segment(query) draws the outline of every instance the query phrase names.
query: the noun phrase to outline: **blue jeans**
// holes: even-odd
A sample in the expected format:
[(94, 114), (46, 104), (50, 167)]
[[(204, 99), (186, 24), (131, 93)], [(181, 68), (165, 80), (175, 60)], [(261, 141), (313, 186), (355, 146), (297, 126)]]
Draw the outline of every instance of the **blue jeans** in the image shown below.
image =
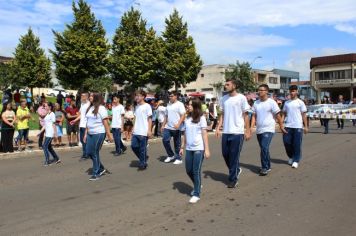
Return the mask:
[(325, 129), (324, 132), (326, 135), (329, 131), (329, 119), (323, 119), (323, 125)]
[(222, 137), (222, 154), (224, 158), (226, 164), (229, 170), (229, 181), (232, 182), (238, 181), (237, 176), (239, 172), (240, 164), (239, 162), (240, 154), (243, 145), (244, 139), (244, 134), (223, 134)]
[(186, 172), (192, 181), (194, 185), (194, 191), (193, 196), (195, 196), (200, 197), (201, 187), (201, 167), (203, 162), (204, 156), (204, 151), (194, 151), (186, 150), (186, 158), (185, 162)]
[(86, 128), (80, 127), (79, 134), (80, 132), (80, 141), (82, 145), (82, 153), (83, 151), (82, 157), (84, 158), (88, 158), (88, 155), (86, 153), (86, 144), (83, 139), (84, 139), (85, 132)]
[(285, 128), (288, 133), (287, 134), (283, 134), (283, 140), (285, 148), (287, 155), (290, 159), (293, 159), (293, 162), (299, 162), (301, 159), (301, 149), (303, 133), (303, 129), (299, 128)]
[(270, 144), (272, 140), (274, 133), (270, 132), (264, 132), (266, 133), (257, 134), (257, 138), (260, 148), (260, 156), (262, 169), (264, 169), (269, 170), (271, 167), (270, 154), (269, 150)]
[(121, 139), (121, 129), (119, 128), (112, 128), (112, 131), (115, 144), (115, 149), (116, 153), (121, 154), (122, 151), (121, 150), (123, 147)]
[(99, 176), (101, 171), (105, 169), (103, 165), (100, 160), (100, 156), (99, 153), (106, 136), (104, 132), (99, 134), (87, 134), (86, 144), (86, 151), (87, 155), (91, 158), (93, 162), (93, 166), (92, 175), (95, 176)]
[(49, 164), (50, 162), (51, 161), (49, 159), (51, 154), (54, 160), (54, 161), (58, 161), (59, 159), (58, 155), (55, 152), (51, 144), (51, 143), (53, 139), (52, 137), (45, 137), (45, 139), (43, 145), (42, 145), (45, 157), (45, 164)]
[(145, 136), (137, 135), (133, 135), (132, 138), (131, 143), (131, 147), (136, 156), (138, 157), (139, 161), (139, 166), (142, 167), (147, 167), (147, 144), (148, 138)]
[[(164, 129), (163, 134), (163, 138), (162, 140), (163, 144), (168, 156), (171, 157), (175, 156), (175, 158), (180, 160), (182, 159), (179, 153), (181, 146), (181, 133), (183, 133), (179, 130), (174, 130)], [(175, 155), (171, 147), (170, 142), (172, 136), (173, 138), (174, 143)]]

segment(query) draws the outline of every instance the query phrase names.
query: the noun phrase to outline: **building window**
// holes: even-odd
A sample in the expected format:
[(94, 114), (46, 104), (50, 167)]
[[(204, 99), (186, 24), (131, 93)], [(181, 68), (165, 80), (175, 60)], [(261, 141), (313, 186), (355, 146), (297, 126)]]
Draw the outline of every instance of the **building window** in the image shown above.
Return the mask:
[(204, 74), (202, 72), (201, 77), (202, 78), (204, 78)]
[(188, 89), (185, 91), (189, 93), (190, 92), (196, 92), (196, 89)]
[(275, 77), (269, 77), (269, 83), (272, 84), (277, 84), (278, 83), (278, 79)]
[(206, 92), (210, 91), (214, 91), (213, 88), (204, 88), (202, 89), (201, 90), (201, 91)]

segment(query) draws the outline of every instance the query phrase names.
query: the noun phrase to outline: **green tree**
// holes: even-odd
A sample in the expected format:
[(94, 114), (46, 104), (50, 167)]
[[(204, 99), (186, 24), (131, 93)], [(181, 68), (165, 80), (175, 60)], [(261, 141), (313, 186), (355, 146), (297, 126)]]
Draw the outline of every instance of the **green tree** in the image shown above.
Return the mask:
[(236, 64), (230, 64), (228, 69), (226, 69), (225, 74), (225, 78), (228, 79), (234, 79), (238, 81), (238, 89), (241, 93), (248, 92), (254, 92), (256, 89), (256, 85), (253, 79), (252, 70), (251, 72), (252, 68), (248, 62), (239, 63), (241, 62), (237, 61)]
[(35, 36), (31, 28), (29, 28), (27, 34), (20, 37), (20, 41), (15, 50), (14, 59), (11, 64), (13, 76), (14, 79), (16, 79), (16, 84), (19, 86), (26, 86), (31, 88), (31, 94), (34, 87), (42, 87), (46, 85), (50, 82), (51, 78), (50, 71), (51, 73), (51, 63), (48, 57), (46, 57), (44, 50), (40, 46), (40, 39)]
[(53, 31), (55, 40), (55, 50), (51, 51), (56, 68), (56, 74), (59, 81), (64, 87), (73, 89), (97, 91), (104, 91), (112, 86), (112, 81), (108, 74), (109, 52), (110, 46), (105, 37), (105, 31), (100, 20), (97, 20), (91, 10), (90, 6), (83, 0), (79, 0), (77, 5), (73, 2), (72, 7), (74, 15), (74, 20), (71, 24), (67, 24), (65, 30), (61, 33)]
[(184, 23), (176, 8), (167, 20), (166, 17), (165, 23), (166, 25), (165, 30), (162, 34), (164, 45), (164, 62), (162, 66), (162, 71), (161, 76), (164, 80), (159, 83), (163, 85), (167, 88), (174, 86), (176, 90), (182, 85), (184, 86), (188, 83), (196, 80), (203, 63), (196, 51), (194, 42), (192, 37), (188, 35), (188, 27), (186, 22)]
[(12, 64), (8, 63), (0, 63), (0, 88), (2, 91), (12, 85), (13, 85), (14, 79), (13, 67)]
[(144, 86), (149, 83), (154, 83), (157, 79), (159, 66), (161, 55), (161, 45), (156, 35), (156, 33), (152, 27), (148, 29), (146, 28), (147, 22), (142, 18), (140, 10), (139, 11), (132, 8), (122, 16), (120, 24), (116, 30), (112, 45), (111, 70), (112, 76), (115, 82), (119, 84), (127, 84), (127, 86), (133, 89)]

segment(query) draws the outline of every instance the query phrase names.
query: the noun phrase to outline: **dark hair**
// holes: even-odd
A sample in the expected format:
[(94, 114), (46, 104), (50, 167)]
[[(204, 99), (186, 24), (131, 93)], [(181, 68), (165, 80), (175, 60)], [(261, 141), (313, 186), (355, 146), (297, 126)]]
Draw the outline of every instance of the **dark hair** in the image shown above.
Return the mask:
[(50, 111), (53, 112), (54, 108), (54, 104), (51, 102), (49, 102), (48, 105), (50, 107)]
[(130, 106), (133, 104), (129, 103), (126, 103), (125, 107), (125, 111), (126, 110), (130, 109)]
[(146, 98), (147, 94), (144, 90), (140, 90), (136, 92), (137, 96), (139, 94), (145, 98)]
[(88, 112), (91, 108), (92, 107), (94, 107), (93, 113), (96, 117), (97, 116), (99, 109), (100, 105), (102, 105), (103, 101), (103, 96), (102, 98), (101, 94), (97, 93), (93, 93), (93, 100), (89, 107), (88, 108), (86, 112), (87, 114)]
[(229, 79), (226, 79), (226, 82), (232, 82), (236, 87), (237, 89), (238, 85), (238, 81), (235, 79), (231, 79), (233, 78)]
[(188, 105), (190, 101), (192, 102), (193, 111), (190, 113), (188, 113), (188, 116), (192, 118), (192, 122), (195, 123), (199, 123), (200, 121), (201, 116), (203, 115), (202, 106), (201, 100), (199, 98), (194, 98), (193, 100), (188, 101)]
[(258, 88), (265, 88), (268, 92), (269, 90), (269, 86), (266, 84), (261, 84), (261, 86), (260, 84)]
[[(5, 104), (4, 102), (2, 109), (1, 114), (5, 112), (7, 109), (7, 105), (11, 103), (7, 102)], [(1, 118), (0, 117), (0, 119), (1, 119)]]
[(177, 91), (173, 91), (169, 93), (171, 94), (169, 95), (177, 96), (178, 98), (178, 92)]
[(289, 88), (290, 92), (292, 90), (298, 90), (298, 89), (297, 85), (291, 85)]

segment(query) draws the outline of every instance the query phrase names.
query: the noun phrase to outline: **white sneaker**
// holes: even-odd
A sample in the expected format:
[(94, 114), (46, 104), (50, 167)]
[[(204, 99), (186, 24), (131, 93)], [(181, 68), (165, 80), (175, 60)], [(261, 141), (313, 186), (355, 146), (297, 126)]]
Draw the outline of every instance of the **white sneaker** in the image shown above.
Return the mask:
[(293, 159), (291, 158), (289, 158), (288, 163), (290, 165), (294, 164), (293, 163)]
[(176, 159), (173, 163), (173, 164), (178, 165), (183, 163), (183, 161), (178, 159)]
[(298, 168), (298, 164), (299, 165), (297, 162), (293, 162), (292, 167), (293, 168)]
[(190, 201), (188, 202), (193, 204), (196, 203), (201, 199), (199, 198), (200, 197), (194, 196), (190, 198), (192, 199), (188, 200)]
[(169, 156), (163, 161), (166, 163), (168, 163), (174, 160), (176, 158), (174, 156), (170, 157)]

